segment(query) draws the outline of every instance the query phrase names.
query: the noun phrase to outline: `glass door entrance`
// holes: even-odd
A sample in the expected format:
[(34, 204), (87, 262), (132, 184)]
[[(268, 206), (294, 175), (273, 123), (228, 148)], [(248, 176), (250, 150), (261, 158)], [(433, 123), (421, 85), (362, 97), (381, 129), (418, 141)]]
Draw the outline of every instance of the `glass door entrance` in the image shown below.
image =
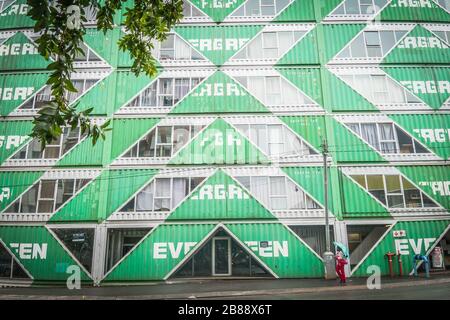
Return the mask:
[(228, 237), (216, 237), (212, 239), (213, 241), (212, 255), (213, 271), (213, 276), (227, 276), (231, 275), (231, 239)]
[(222, 230), (219, 230), (208, 240), (172, 275), (177, 278), (184, 277), (184, 278), (199, 277), (223, 277), (227, 276), (238, 277), (270, 277), (271, 275), (249, 254), (248, 250), (244, 248), (228, 234)]

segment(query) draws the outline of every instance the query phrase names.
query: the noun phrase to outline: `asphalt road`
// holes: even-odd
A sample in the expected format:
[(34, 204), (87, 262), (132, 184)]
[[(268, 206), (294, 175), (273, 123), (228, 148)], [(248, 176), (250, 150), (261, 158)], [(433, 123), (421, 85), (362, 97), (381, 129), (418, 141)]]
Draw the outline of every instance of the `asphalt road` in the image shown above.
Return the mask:
[[(411, 287), (389, 288), (377, 290), (354, 290), (348, 291), (312, 292), (313, 293), (308, 292), (299, 294), (287, 294), (276, 295), (278, 294), (251, 296), (239, 297), (239, 300), (333, 300), (337, 299), (342, 300), (450, 300), (450, 283), (443, 284), (436, 284)], [(235, 300), (237, 297), (225, 297), (218, 299), (222, 300)]]
[(63, 286), (37, 286), (22, 288), (0, 288), (0, 300), (23, 299), (37, 299), (41, 300), (54, 299), (90, 299), (94, 300), (103, 299), (227, 299), (235, 300), (262, 299), (337, 299), (341, 300), (350, 299), (441, 299), (450, 300), (450, 278), (448, 274), (441, 274), (428, 279), (423, 277), (383, 278), (381, 283), (383, 287), (379, 290), (368, 290), (366, 284), (366, 279), (362, 278), (349, 279), (348, 285), (344, 287), (339, 286), (335, 280), (311, 279), (254, 280), (208, 280), (177, 282), (162, 282), (150, 284), (93, 287), (84, 286), (79, 290), (69, 290)]

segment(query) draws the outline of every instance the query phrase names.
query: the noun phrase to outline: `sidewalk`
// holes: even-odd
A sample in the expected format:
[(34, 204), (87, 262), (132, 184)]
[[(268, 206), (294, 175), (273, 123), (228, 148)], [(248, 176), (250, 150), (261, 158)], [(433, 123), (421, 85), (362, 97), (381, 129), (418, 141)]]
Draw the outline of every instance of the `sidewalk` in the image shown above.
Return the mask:
[[(339, 286), (336, 280), (313, 279), (298, 279), (230, 280), (180, 280), (154, 283), (150, 284), (91, 287), (83, 287), (79, 290), (69, 290), (64, 287), (48, 286), (36, 286), (25, 288), (6, 288), (0, 289), (0, 299), (80, 299), (91, 300), (114, 299), (193, 299), (229, 297), (242, 298), (249, 296), (287, 295), (305, 293), (334, 292), (356, 290), (367, 290), (365, 277), (349, 279), (347, 286)], [(432, 275), (429, 279), (422, 276), (417, 278), (411, 277), (395, 278), (383, 277), (381, 283), (382, 289), (439, 284), (450, 284), (450, 273)]]

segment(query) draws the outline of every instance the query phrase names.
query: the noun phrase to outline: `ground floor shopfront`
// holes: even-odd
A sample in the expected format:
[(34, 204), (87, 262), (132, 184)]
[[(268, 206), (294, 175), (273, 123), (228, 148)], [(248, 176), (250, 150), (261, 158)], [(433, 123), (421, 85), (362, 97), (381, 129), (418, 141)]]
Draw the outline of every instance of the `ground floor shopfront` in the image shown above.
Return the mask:
[[(181, 278), (239, 277), (274, 278), (319, 278), (325, 275), (321, 256), (325, 248), (324, 225), (287, 224), (279, 222), (258, 221), (244, 222), (204, 222), (164, 223), (156, 226), (89, 224), (42, 225), (38, 226), (20, 225), (0, 225), (0, 281), (32, 281), (36, 282), (65, 281), (78, 269), (82, 281), (103, 284), (118, 282), (154, 281)], [(333, 221), (331, 231), (332, 239), (348, 245), (350, 252), (349, 276), (362, 277), (369, 275), (372, 266), (378, 266), (383, 275), (389, 275), (389, 266), (386, 253), (397, 253), (393, 258), (393, 270), (396, 275), (400, 273), (399, 256), (402, 262), (403, 276), (409, 275), (413, 269), (413, 258), (415, 254), (429, 255), (432, 270), (443, 270), (450, 267), (450, 220), (434, 220), (382, 221)]]

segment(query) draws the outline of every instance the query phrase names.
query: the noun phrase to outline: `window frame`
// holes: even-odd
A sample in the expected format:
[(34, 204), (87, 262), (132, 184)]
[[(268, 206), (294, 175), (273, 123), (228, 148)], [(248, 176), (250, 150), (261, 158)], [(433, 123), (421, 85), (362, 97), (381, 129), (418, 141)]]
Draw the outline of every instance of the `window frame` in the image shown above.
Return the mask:
[[(410, 181), (400, 174), (368, 173), (370, 174), (349, 174), (350, 178), (359, 186), (362, 188), (369, 194), (377, 201), (381, 203), (386, 208), (394, 210), (402, 210), (404, 211), (412, 209), (410, 208), (421, 209), (438, 209), (439, 205), (430, 197), (427, 198), (435, 205), (433, 206), (424, 206), (424, 199), (425, 193), (421, 189), (417, 187)], [(369, 191), (368, 186), (368, 176), (382, 176), (385, 203), (383, 203), (373, 194)], [(409, 182), (420, 194), (420, 207), (408, 207), (406, 201), (405, 192), (403, 184), (403, 179)], [(386, 176), (397, 176), (399, 180), (399, 184), (401, 192), (397, 193), (388, 192), (387, 184), (386, 180)], [(389, 206), (389, 201), (388, 196), (400, 196), (401, 194), (403, 202), (403, 207), (393, 207)], [(360, 177), (364, 177), (365, 187), (358, 183), (356, 177)]]
[[(42, 108), (40, 107), (36, 107), (37, 102), (43, 102), (43, 104), (50, 103), (52, 100), (51, 89), (51, 85), (45, 85), (23, 103), (17, 108), (23, 110), (36, 111)], [(74, 79), (70, 79), (74, 82), (79, 81), (79, 80), (83, 81), (82, 91), (74, 92), (65, 92), (65, 98), (68, 99), (68, 104), (70, 105), (78, 99), (99, 82), (104, 78), (101, 77), (99, 78), (90, 78)], [(46, 100), (37, 101), (37, 98), (43, 95), (46, 97)], [(88, 88), (86, 88), (87, 81), (91, 81), (94, 83)], [(76, 96), (74, 98), (69, 100), (71, 94)], [(45, 91), (48, 93), (44, 95)], [(31, 105), (28, 107), (24, 106)]]
[[(419, 155), (430, 154), (431, 152), (425, 147), (421, 145), (419, 141), (393, 122), (388, 122), (385, 121), (381, 122), (348, 122), (344, 123), (353, 134), (355, 134), (366, 143), (382, 154), (400, 154)], [(374, 124), (376, 127), (378, 145), (374, 146), (364, 139), (362, 133), (362, 124)], [(411, 139), (412, 143), (412, 149), (414, 151), (409, 153), (405, 152), (401, 152), (401, 148), (400, 141), (398, 135), (399, 130), (401, 131)], [(381, 125), (390, 125), (393, 131), (394, 139), (395, 140), (383, 139), (381, 133)], [(395, 143), (395, 152), (384, 152), (382, 147), (382, 143)], [(421, 148), (429, 151), (425, 153), (417, 152), (416, 144), (420, 144)], [(355, 132), (352, 128), (352, 126), (357, 126), (359, 132)]]
[[(399, 104), (398, 102), (393, 102), (392, 99), (393, 95), (392, 93), (393, 87), (389, 84), (393, 83), (398, 86), (402, 91), (402, 97), (403, 101), (399, 103), (402, 104), (419, 104), (424, 103), (410, 93), (409, 93), (407, 89), (400, 85), (385, 74), (367, 73), (369, 74), (350, 74), (340, 75), (338, 76), (348, 80), (343, 82), (347, 82), (351, 78), (351, 84), (352, 89), (356, 91), (364, 97), (372, 101), (376, 105), (392, 105)], [(387, 89), (388, 97), (389, 98), (388, 102), (379, 102), (377, 98), (376, 93), (373, 89), (374, 85), (370, 86), (370, 92), (361, 92), (359, 88), (355, 89), (353, 87), (357, 81), (355, 78), (356, 76), (360, 76), (368, 77), (369, 80), (373, 85), (374, 81), (374, 77), (384, 78), (384, 84)], [(409, 98), (408, 94), (416, 99), (413, 101), (409, 101), (408, 98)]]
[[(346, 5), (347, 1), (345, 0), (345, 1), (341, 3), (340, 7), (342, 7), (344, 13), (340, 14), (331, 14), (334, 16), (345, 15), (356, 16), (360, 15), (365, 16), (370, 15), (374, 15), (380, 12), (381, 8), (380, 9), (380, 10), (373, 12), (369, 14), (364, 12), (365, 13), (362, 12), (361, 1), (362, 0), (357, 0), (358, 4), (358, 13), (347, 13), (347, 7)], [(376, 5), (375, 0), (371, 0), (371, 5), (372, 7), (376, 7)], [(338, 6), (333, 12), (340, 8)], [(386, 3), (385, 2), (384, 7), (388, 2), (387, 0)]]
[[(58, 210), (67, 203), (87, 185), (93, 180), (89, 178), (77, 178), (69, 179), (58, 178), (54, 179), (42, 179), (35, 183), (31, 186), (11, 203), (3, 212), (9, 214), (32, 214), (37, 215), (48, 214), (52, 214)], [(55, 210), (57, 201), (59, 180), (73, 180), (74, 185), (73, 189), (72, 196), (64, 202)], [(32, 189), (36, 187), (37, 186), (36, 200), (34, 204), (35, 206), (35, 212), (22, 212), (23, 201), (23, 197)], [(53, 181), (54, 185), (53, 198), (41, 198), (42, 188), (42, 181)], [(49, 212), (39, 212), (40, 201), (53, 201), (52, 206), (52, 210)], [(12, 212), (7, 210), (13, 207), (15, 203), (18, 203), (17, 211)], [(77, 190), (77, 183), (81, 180), (86, 180), (84, 184)], [(62, 195), (64, 194), (64, 190), (62, 190)]]
[[(10, 159), (14, 161), (25, 160), (55, 160), (59, 159), (70, 151), (86, 137), (88, 133), (81, 134), (81, 131), (79, 127), (77, 127), (78, 131), (78, 135), (77, 142), (72, 147), (68, 149), (64, 152), (64, 147), (65, 147), (64, 143), (69, 135), (71, 128), (69, 127), (64, 127), (63, 132), (59, 138), (59, 142), (57, 144), (52, 142), (47, 144), (40, 154), (40, 158), (36, 158), (30, 157), (32, 150), (31, 150), (34, 143), (40, 143), (34, 138), (12, 155)], [(46, 150), (49, 150), (48, 147), (52, 147), (53, 148), (58, 147), (58, 157), (55, 158), (45, 157), (46, 153)], [(20, 154), (25, 149), (25, 157), (16, 158), (16, 156)], [(64, 131), (68, 130), (67, 133)]]
[[(157, 177), (153, 179), (131, 197), (129, 199), (123, 206), (121, 206), (118, 212), (123, 213), (132, 213), (155, 212), (168, 213), (174, 210), (176, 206), (183, 202), (197, 187), (207, 179), (207, 177), (193, 176), (189, 176), (187, 177)], [(152, 205), (151, 203), (152, 210), (137, 210), (137, 198), (150, 184), (152, 191)], [(181, 201), (174, 205), (174, 179), (187, 179), (188, 192)], [(156, 190), (161, 186), (157, 186), (157, 181), (164, 179), (170, 179), (169, 188), (169, 196), (156, 196)], [(169, 199), (169, 210), (155, 210), (155, 200), (165, 200)], [(130, 202), (133, 202), (133, 210), (123, 211), (122, 209), (128, 206)], [(200, 179), (201, 179), (196, 186), (192, 187), (192, 183), (193, 179)]]
[[(285, 211), (308, 210), (316, 210), (321, 209), (319, 204), (312, 198), (301, 188), (295, 183), (285, 176), (267, 175), (262, 176), (256, 175), (243, 175), (236, 177), (237, 181), (249, 190), (250, 194), (253, 194), (252, 185), (253, 185), (252, 180), (255, 178), (264, 178), (267, 186), (267, 199), (270, 203), (265, 203), (264, 199), (260, 199), (254, 196), (260, 202), (264, 205), (270, 210), (277, 211)], [(292, 203), (289, 200), (289, 190), (288, 192), (289, 185), (288, 181), (302, 193), (302, 203), (303, 207), (297, 208), (291, 208)], [(275, 178), (283, 178), (284, 182), (284, 186), (285, 194), (281, 194), (272, 193), (272, 185), (271, 181)], [(273, 197), (279, 199), (284, 198), (286, 202), (286, 209), (274, 209), (274, 206), (272, 202)], [(248, 179), (249, 187), (247, 188), (241, 181), (242, 178)], [(310, 200), (318, 207), (316, 208), (309, 207)]]
[[(176, 125), (158, 125), (154, 127), (147, 133), (136, 142), (132, 147), (125, 151), (125, 153), (119, 158), (126, 159), (134, 159), (138, 158), (143, 159), (154, 159), (169, 158), (173, 156), (189, 142), (199, 132), (207, 125), (182, 124)], [(189, 136), (188, 136), (185, 144), (184, 144), (174, 152), (175, 142), (175, 129), (178, 127), (189, 127)], [(139, 156), (140, 152), (140, 142), (147, 139), (146, 138), (152, 135), (153, 132), (155, 143), (152, 155), (148, 156)], [(171, 127), (171, 143), (159, 143), (158, 139), (159, 127)], [(170, 146), (171, 151), (169, 156), (157, 156), (158, 146)], [(131, 155), (127, 156), (128, 153), (131, 153)]]
[[(130, 100), (130, 102), (125, 105), (125, 108), (166, 108), (170, 107), (171, 108), (178, 104), (182, 100), (191, 93), (193, 89), (197, 87), (205, 78), (199, 77), (162, 77), (158, 78), (148, 86), (141, 91), (140, 93)], [(176, 102), (175, 101), (176, 84), (177, 80), (186, 80), (187, 78), (189, 81), (189, 85), (187, 93)], [(145, 105), (142, 101), (148, 99), (143, 94), (148, 91), (154, 92), (155, 96), (154, 101), (157, 103), (154, 105)], [(167, 79), (171, 79), (171, 94), (167, 94), (161, 93), (162, 81)], [(172, 104), (165, 106), (161, 102), (161, 97), (170, 97)], [(134, 102), (138, 100), (138, 103)]]

